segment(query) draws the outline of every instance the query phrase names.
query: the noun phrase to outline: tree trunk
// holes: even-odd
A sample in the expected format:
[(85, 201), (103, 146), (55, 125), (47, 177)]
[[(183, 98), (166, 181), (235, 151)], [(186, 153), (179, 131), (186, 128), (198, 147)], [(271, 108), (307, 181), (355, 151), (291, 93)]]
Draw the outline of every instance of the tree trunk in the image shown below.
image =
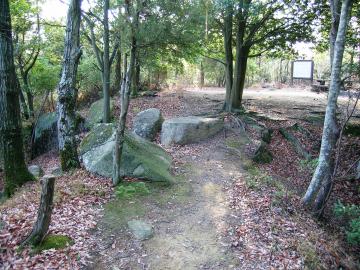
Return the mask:
[[(140, 68), (139, 57), (136, 47), (136, 44), (135, 45), (135, 62), (133, 68), (132, 74), (131, 91), (131, 95), (132, 97), (136, 97), (138, 94), (139, 85), (138, 82), (138, 76), (137, 72), (140, 72)], [(136, 38), (135, 41), (136, 42)], [(131, 59), (130, 60), (131, 62)]]
[(246, 73), (247, 63), (249, 52), (249, 48), (247, 47), (242, 47), (241, 45), (237, 45), (236, 55), (235, 70), (234, 82), (233, 83), (231, 99), (231, 109), (240, 109), (241, 107), (242, 98), (245, 82), (245, 77)]
[(204, 86), (205, 77), (205, 73), (203, 63), (203, 61), (201, 61), (200, 64), (200, 88), (203, 88)]
[(30, 88), (28, 81), (28, 75), (25, 75), (25, 77), (23, 77), (24, 89), (26, 93), (28, 106), (29, 110), (29, 113), (30, 117), (34, 117), (34, 106), (33, 95)]
[[(116, 132), (115, 147), (113, 155), (113, 168), (112, 177), (113, 185), (117, 185), (121, 181), (122, 175), (120, 169), (122, 153), (125, 136), (124, 138), (126, 120), (130, 98), (131, 86), (135, 63), (136, 55), (136, 37), (135, 35), (138, 28), (138, 22), (139, 18), (140, 10), (136, 10), (135, 18), (133, 22), (131, 22), (131, 44), (130, 61), (126, 76), (124, 76), (121, 87), (120, 97), (121, 99), (121, 104), (120, 115), (118, 124)], [(130, 18), (131, 15), (129, 6), (130, 4), (128, 0), (125, 1), (127, 13)], [(140, 7), (139, 2), (140, 1), (136, 1), (138, 9)], [(126, 56), (124, 60), (126, 65)]]
[(226, 15), (224, 19), (224, 44), (226, 64), (225, 67), (225, 84), (226, 92), (224, 106), (224, 110), (227, 111), (231, 111), (231, 93), (233, 82), (233, 63), (232, 40), (232, 31), (233, 11), (232, 6), (233, 5), (229, 4), (226, 11)]
[(117, 51), (116, 55), (115, 72), (115, 81), (114, 86), (113, 88), (117, 90), (118, 89), (120, 88), (121, 84), (122, 76), (121, 72), (121, 68), (122, 60), (120, 47)]
[(103, 123), (109, 123), (110, 121), (110, 50), (109, 45), (110, 47), (109, 38), (109, 29), (108, 16), (109, 4), (109, 0), (104, 0), (103, 15), (104, 16), (103, 21), (103, 40), (104, 44), (103, 63), (103, 101), (104, 99)]
[(25, 119), (28, 120), (29, 118), (29, 113), (27, 103), (26, 103), (24, 95), (22, 90), (20, 89), (19, 91), (20, 101), (23, 113)]
[(331, 28), (329, 37), (330, 47), (330, 65), (331, 67), (333, 63), (334, 53), (335, 43), (339, 26), (340, 19), (341, 5), (341, 0), (329, 0), (330, 7), (331, 11)]
[(75, 136), (76, 126), (75, 110), (76, 100), (76, 77), (79, 60), (81, 55), (80, 42), (80, 37), (79, 33), (81, 17), (81, 0), (71, 0), (67, 17), (67, 22), (64, 52), (64, 62), (61, 75), (61, 78), (58, 89), (58, 103), (57, 107), (58, 117), (58, 133), (59, 147), (60, 161), (62, 169), (66, 171), (72, 168), (76, 168), (80, 165), (77, 152), (77, 145)]
[(35, 178), (28, 172), (25, 162), (23, 146), (21, 120), (19, 99), (20, 87), (15, 70), (13, 55), (13, 50), (11, 28), (11, 21), (8, 0), (4, 0), (0, 2), (0, 113), (1, 117), (0, 126), (0, 134), (2, 142), (0, 145), (2, 147), (4, 166), (4, 191), (6, 196), (11, 196), (17, 187), (19, 187), (26, 182)]
[(55, 182), (55, 178), (53, 175), (43, 176), (43, 178), (41, 181), (42, 189), (39, 209), (38, 210), (38, 214), (37, 219), (29, 236), (23, 241), (21, 245), (23, 246), (27, 244), (30, 244), (35, 246), (41, 243), (45, 237), (48, 231), (51, 220), (51, 216), (53, 207), (54, 187)]
[[(353, 1), (351, 0), (344, 0), (341, 9), (340, 22), (335, 44), (330, 84), (323, 131), (321, 147), (319, 157), (319, 162), (306, 193), (303, 198), (303, 203), (308, 206), (312, 205), (315, 199), (314, 211), (322, 210), (331, 189), (334, 171), (334, 163), (333, 156), (338, 138), (339, 132), (336, 114), (337, 99), (339, 94), (341, 82), (341, 70), (345, 44), (346, 30), (349, 19), (349, 15)], [(322, 213), (317, 212), (318, 215)]]

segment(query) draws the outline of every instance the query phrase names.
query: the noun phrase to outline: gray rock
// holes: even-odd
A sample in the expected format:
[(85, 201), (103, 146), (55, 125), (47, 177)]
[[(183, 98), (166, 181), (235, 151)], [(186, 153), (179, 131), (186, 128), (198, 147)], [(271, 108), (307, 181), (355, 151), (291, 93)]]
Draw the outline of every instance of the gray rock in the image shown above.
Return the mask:
[(130, 230), (135, 237), (136, 238), (140, 240), (145, 240), (150, 239), (153, 235), (153, 230), (151, 226), (145, 222), (140, 220), (132, 220), (127, 223)]
[(182, 145), (200, 141), (216, 134), (222, 129), (224, 125), (223, 120), (216, 118), (210, 118), (194, 116), (187, 117), (183, 117), (175, 118), (164, 121), (163, 126), (162, 124), (161, 142), (163, 145), (168, 146), (172, 144), (178, 144)]
[(61, 168), (62, 167), (55, 167), (51, 169), (51, 173), (49, 174), (56, 176), (54, 177), (59, 177), (63, 176), (63, 172)]
[(36, 165), (32, 165), (28, 167), (29, 172), (36, 178), (38, 179), (39, 178), (43, 176), (44, 174), (44, 172), (40, 166)]
[[(86, 117), (85, 124), (86, 127), (91, 129), (94, 125), (102, 122), (103, 116), (103, 105), (104, 101), (105, 100), (101, 99), (97, 101), (93, 103), (92, 103), (90, 107), (88, 116)], [(114, 105), (114, 100), (110, 100), (110, 113), (112, 116)]]
[(32, 151), (34, 157), (38, 156), (51, 150), (59, 148), (58, 147), (57, 124), (57, 119), (56, 112), (50, 112), (52, 113), (47, 113), (40, 116), (37, 122), (35, 129), (34, 139), (34, 143)]
[(162, 122), (163, 122), (163, 118), (159, 109), (153, 108), (151, 108), (138, 113), (134, 119), (133, 124), (133, 132), (141, 137), (142, 137), (149, 140), (154, 140), (157, 133), (158, 132), (160, 131)]
[[(161, 147), (142, 138), (130, 132), (125, 132), (125, 140), (121, 164), (121, 175), (130, 176), (145, 179), (156, 182), (166, 182), (170, 183), (174, 182), (174, 177), (170, 174), (171, 163), (172, 161), (170, 155), (165, 152)], [(86, 170), (105, 177), (112, 177), (113, 155), (113, 151), (115, 147), (115, 124), (96, 124), (92, 130), (83, 140), (80, 145), (79, 152)]]

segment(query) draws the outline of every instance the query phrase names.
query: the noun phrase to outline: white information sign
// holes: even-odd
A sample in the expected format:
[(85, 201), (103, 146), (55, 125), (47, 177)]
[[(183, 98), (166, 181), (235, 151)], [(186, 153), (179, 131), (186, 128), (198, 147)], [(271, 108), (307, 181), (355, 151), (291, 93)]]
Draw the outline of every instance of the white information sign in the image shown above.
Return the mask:
[(292, 77), (296, 79), (312, 79), (313, 77), (313, 61), (311, 60), (299, 60), (297, 61), (293, 61), (293, 72)]

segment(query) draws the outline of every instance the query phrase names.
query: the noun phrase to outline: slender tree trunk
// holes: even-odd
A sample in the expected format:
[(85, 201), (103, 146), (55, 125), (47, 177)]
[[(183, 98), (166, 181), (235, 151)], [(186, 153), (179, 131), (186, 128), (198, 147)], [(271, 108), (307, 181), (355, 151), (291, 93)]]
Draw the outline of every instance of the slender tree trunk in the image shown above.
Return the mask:
[(201, 61), (200, 64), (200, 88), (203, 88), (204, 87), (205, 77), (205, 73), (203, 63), (203, 61)]
[(329, 37), (330, 47), (330, 65), (331, 67), (333, 63), (334, 53), (335, 43), (339, 26), (340, 19), (341, 5), (341, 0), (329, 0), (330, 7), (331, 11), (331, 28)]
[[(138, 84), (137, 72), (139, 71), (138, 66), (140, 69), (139, 56), (136, 48), (136, 44), (135, 45), (135, 62), (133, 66), (132, 76), (131, 89), (131, 95), (132, 97), (136, 97), (138, 94), (139, 85)], [(135, 41), (136, 42), (136, 38)], [(131, 55), (130, 56), (131, 58)], [(131, 59), (130, 60), (131, 62)]]
[[(137, 10), (132, 23), (131, 21), (131, 44), (130, 61), (126, 76), (124, 76), (121, 87), (121, 91), (120, 95), (121, 99), (121, 104), (120, 115), (118, 124), (116, 132), (115, 147), (113, 155), (113, 168), (112, 177), (113, 185), (117, 185), (121, 180), (122, 177), (120, 169), (122, 153), (125, 136), (124, 137), (125, 130), (126, 120), (130, 98), (131, 86), (135, 63), (136, 55), (136, 38), (135, 34), (138, 29), (138, 23), (140, 11), (140, 1), (138, 0), (136, 2)], [(130, 0), (125, 0), (125, 4), (128, 16), (131, 17), (130, 8)]]
[(71, 0), (68, 12), (64, 52), (64, 61), (58, 91), (58, 103), (57, 107), (58, 117), (58, 130), (59, 150), (61, 166), (64, 171), (80, 166), (77, 152), (77, 144), (75, 136), (76, 126), (75, 108), (76, 104), (76, 77), (79, 61), (81, 54), (79, 29), (80, 31), (81, 11), (81, 0)]
[[(126, 52), (124, 55), (123, 70), (124, 70), (123, 72), (122, 79), (123, 81), (125, 77), (128, 69), (128, 63), (127, 65), (128, 60), (127, 62), (128, 55)], [(121, 85), (120, 86), (121, 88)]]
[(113, 175), (112, 177), (113, 185), (117, 185), (121, 180), (122, 176), (120, 170), (122, 152), (124, 141), (124, 137), (126, 120), (130, 98), (131, 86), (135, 62), (135, 55), (136, 51), (135, 44), (136, 44), (135, 37), (133, 37), (132, 46), (130, 56), (130, 61), (128, 69), (126, 76), (124, 76), (121, 87), (121, 94), (120, 92), (121, 100), (121, 107), (119, 120), (117, 129), (116, 134), (116, 146), (114, 150), (113, 167)]
[(231, 111), (231, 94), (233, 82), (233, 63), (232, 40), (232, 29), (233, 13), (232, 4), (229, 4), (226, 11), (226, 15), (224, 19), (224, 29), (223, 33), (224, 37), (224, 44), (226, 64), (225, 67), (225, 84), (226, 92), (224, 106), (224, 110), (227, 111)]
[(331, 77), (328, 99), (324, 123), (321, 147), (319, 157), (319, 162), (306, 193), (303, 198), (303, 204), (311, 206), (315, 200), (314, 210), (317, 211), (323, 208), (323, 205), (329, 193), (334, 171), (334, 163), (333, 156), (338, 138), (339, 132), (336, 114), (337, 99), (339, 94), (341, 81), (341, 70), (345, 44), (346, 30), (349, 19), (349, 15), (353, 1), (351, 0), (344, 0), (342, 4), (339, 27), (335, 43)]
[(28, 106), (29, 110), (29, 113), (30, 117), (34, 117), (34, 100), (33, 95), (30, 88), (28, 80), (28, 76), (26, 74), (24, 78), (23, 76), (24, 89), (26, 93)]
[(23, 146), (21, 120), (19, 99), (20, 87), (15, 70), (13, 55), (13, 50), (10, 13), (8, 0), (2, 0), (0, 3), (0, 114), (1, 118), (0, 125), (0, 137), (3, 156), (4, 168), (4, 191), (6, 196), (11, 196), (17, 187), (19, 187), (26, 182), (34, 179), (32, 175), (28, 172), (25, 162)]
[(103, 123), (109, 123), (110, 121), (110, 58), (109, 29), (108, 16), (109, 4), (109, 0), (104, 0), (103, 15), (103, 40), (104, 44), (103, 63), (103, 97), (104, 104), (103, 119)]
[(29, 113), (27, 103), (26, 103), (24, 95), (22, 90), (20, 89), (19, 91), (20, 101), (24, 117), (26, 120), (29, 119)]
[(53, 208), (53, 202), (54, 190), (55, 178), (53, 175), (43, 176), (43, 178), (41, 181), (42, 189), (39, 209), (38, 210), (38, 214), (37, 219), (29, 236), (23, 241), (21, 245), (23, 246), (27, 244), (31, 244), (35, 246), (41, 243), (45, 237), (48, 231), (51, 220), (51, 216)]
[(121, 75), (122, 69), (121, 71), (122, 60), (120, 47), (117, 51), (116, 55), (115, 72), (115, 78), (114, 89), (118, 90), (121, 86), (122, 74)]

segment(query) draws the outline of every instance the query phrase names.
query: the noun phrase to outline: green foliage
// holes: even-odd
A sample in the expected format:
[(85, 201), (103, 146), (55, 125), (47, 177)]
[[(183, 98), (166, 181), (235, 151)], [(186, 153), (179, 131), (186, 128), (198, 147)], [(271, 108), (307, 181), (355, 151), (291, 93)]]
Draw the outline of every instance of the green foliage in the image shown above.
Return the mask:
[(316, 168), (318, 164), (318, 160), (317, 158), (315, 159), (308, 159), (310, 160), (306, 159), (300, 160), (299, 165), (301, 170), (304, 170), (315, 171)]
[(120, 184), (120, 185), (116, 187), (115, 193), (118, 198), (130, 198), (137, 195), (145, 195), (150, 194), (150, 191), (144, 182), (131, 182), (133, 183), (125, 184)]
[(335, 204), (334, 208), (334, 212), (335, 216), (343, 218), (348, 224), (346, 231), (346, 237), (348, 242), (353, 245), (360, 245), (360, 206), (356, 205), (345, 205), (339, 201)]

